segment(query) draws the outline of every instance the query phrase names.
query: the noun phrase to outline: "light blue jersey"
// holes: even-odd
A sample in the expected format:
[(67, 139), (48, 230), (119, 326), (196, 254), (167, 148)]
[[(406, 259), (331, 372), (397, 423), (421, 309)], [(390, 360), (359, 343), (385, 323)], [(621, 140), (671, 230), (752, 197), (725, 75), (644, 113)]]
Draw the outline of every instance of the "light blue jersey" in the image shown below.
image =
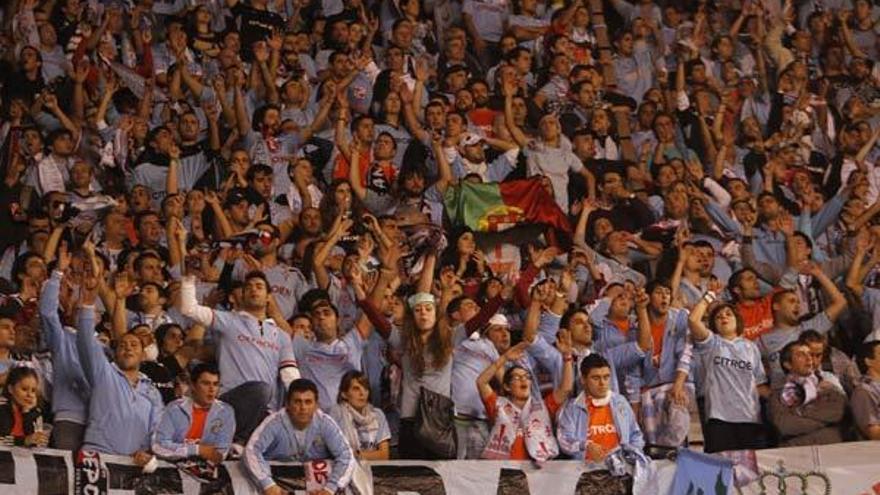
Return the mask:
[(293, 348), (302, 377), (310, 380), (318, 386), (320, 407), (326, 411), (330, 409), (336, 402), (341, 380), (345, 373), (352, 370), (360, 371), (363, 353), (367, 343), (361, 336), (357, 329), (352, 329), (339, 339), (334, 339), (331, 343), (310, 342), (297, 333), (293, 340)]

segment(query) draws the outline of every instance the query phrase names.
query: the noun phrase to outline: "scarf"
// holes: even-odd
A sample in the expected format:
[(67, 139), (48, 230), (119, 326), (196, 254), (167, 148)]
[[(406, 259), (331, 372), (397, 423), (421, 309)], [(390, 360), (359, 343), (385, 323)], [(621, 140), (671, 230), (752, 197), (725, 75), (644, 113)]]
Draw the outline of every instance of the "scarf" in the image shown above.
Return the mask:
[(461, 159), (462, 166), (464, 170), (464, 175), (475, 174), (479, 175), (484, 182), (488, 181), (488, 166), (486, 161), (478, 163), (473, 162), (467, 159), (462, 156)]
[(542, 400), (530, 397), (520, 411), (510, 400), (504, 397), (497, 397), (497, 415), (486, 446), (482, 454), (482, 458), (491, 459), (506, 460), (510, 458), (512, 446), (519, 432), (523, 432), (526, 448), (531, 458), (536, 461), (541, 462), (557, 457), (559, 450), (552, 429), (549, 414)]
[(364, 438), (368, 438), (370, 442), (374, 442), (378, 433), (379, 427), (379, 422), (377, 416), (377, 412), (373, 410), (373, 406), (368, 403), (363, 414), (362, 414), (346, 402), (339, 405), (340, 414), (343, 420), (340, 425), (351, 446), (357, 451), (361, 449), (362, 442), (360, 433), (365, 433)]
[(593, 407), (603, 407), (609, 405), (611, 400), (612, 394), (610, 388), (609, 390), (604, 398), (599, 398), (599, 399), (588, 396), (590, 400)]
[(814, 372), (807, 376), (798, 376), (793, 374), (789, 374), (781, 392), (781, 402), (788, 407), (797, 407), (805, 405), (817, 398), (818, 394), (819, 377)]

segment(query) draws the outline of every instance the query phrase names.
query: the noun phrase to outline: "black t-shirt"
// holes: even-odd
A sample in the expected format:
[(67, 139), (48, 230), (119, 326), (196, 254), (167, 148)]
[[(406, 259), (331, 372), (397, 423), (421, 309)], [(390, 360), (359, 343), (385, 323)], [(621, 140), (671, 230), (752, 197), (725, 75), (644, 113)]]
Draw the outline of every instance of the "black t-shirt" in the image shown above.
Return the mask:
[(284, 19), (278, 14), (265, 10), (258, 10), (239, 1), (231, 10), (240, 34), (241, 44), (241, 55), (243, 60), (248, 61), (253, 60), (252, 44), (258, 41), (269, 39), (274, 29), (282, 29), (284, 26)]

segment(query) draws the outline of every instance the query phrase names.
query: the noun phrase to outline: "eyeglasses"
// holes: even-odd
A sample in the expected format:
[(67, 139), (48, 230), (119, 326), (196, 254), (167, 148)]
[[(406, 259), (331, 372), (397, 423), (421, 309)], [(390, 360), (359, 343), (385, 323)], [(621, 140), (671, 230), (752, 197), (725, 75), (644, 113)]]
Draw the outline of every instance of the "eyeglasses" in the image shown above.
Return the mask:
[(526, 382), (530, 381), (530, 376), (525, 374), (515, 374), (510, 376), (509, 381), (513, 382), (517, 381)]

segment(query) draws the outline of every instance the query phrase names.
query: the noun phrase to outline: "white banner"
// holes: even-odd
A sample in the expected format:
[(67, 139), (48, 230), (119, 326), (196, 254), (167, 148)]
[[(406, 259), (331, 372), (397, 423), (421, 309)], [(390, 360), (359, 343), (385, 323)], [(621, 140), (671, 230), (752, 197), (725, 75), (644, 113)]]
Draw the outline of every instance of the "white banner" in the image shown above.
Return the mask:
[[(597, 471), (582, 463), (574, 461), (551, 461), (540, 466), (529, 462), (478, 461), (392, 461), (363, 463), (356, 474), (352, 492), (362, 495), (410, 495), (577, 494), (598, 493), (597, 487), (610, 494), (615, 481), (604, 471)], [(766, 450), (757, 452), (758, 467), (763, 473), (766, 491), (761, 490), (757, 481), (742, 489), (743, 494), (794, 493), (849, 495), (880, 495), (880, 442), (858, 442), (825, 446)], [(219, 472), (219, 484), (206, 485), (171, 464), (161, 462), (154, 473), (145, 475), (125, 457), (100, 455), (101, 470), (80, 469), (80, 480), (87, 479), (98, 488), (88, 487), (88, 492), (121, 495), (154, 493), (185, 494), (221, 493), (226, 494), (260, 494), (244, 472), (239, 462), (226, 462)], [(77, 492), (74, 460), (69, 452), (47, 449), (0, 448), (0, 493), (48, 495), (65, 495)], [(278, 484), (293, 493), (306, 494), (306, 472), (301, 464), (273, 463), (273, 474)], [(656, 494), (670, 493), (676, 470), (675, 462), (656, 461)], [(778, 489), (784, 479), (786, 491)]]

